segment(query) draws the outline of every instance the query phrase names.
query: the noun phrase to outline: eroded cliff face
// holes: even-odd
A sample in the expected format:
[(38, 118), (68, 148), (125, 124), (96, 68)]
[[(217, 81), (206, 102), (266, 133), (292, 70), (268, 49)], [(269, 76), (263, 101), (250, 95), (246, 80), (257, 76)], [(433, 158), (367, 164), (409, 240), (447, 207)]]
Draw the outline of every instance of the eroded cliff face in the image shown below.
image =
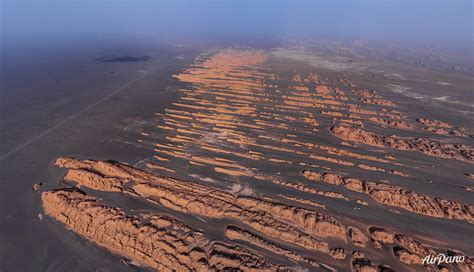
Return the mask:
[[(47, 191), (37, 186), (45, 213), (82, 237), (126, 259), (159, 271), (305, 271), (337, 270), (342, 271), (441, 271), (446, 268), (453, 270), (472, 271), (472, 258), (460, 250), (448, 249), (445, 241), (401, 231), (395, 222), (407, 215), (423, 217), (424, 227), (437, 223), (469, 228), (474, 223), (472, 203), (443, 193), (445, 184), (436, 179), (437, 185), (422, 181), (437, 193), (428, 193), (423, 186), (409, 186), (421, 182), (420, 178), (433, 179), (432, 171), (442, 172), (450, 167), (460, 185), (456, 189), (461, 194), (469, 193), (470, 183), (474, 178), (472, 169), (473, 153), (467, 129), (455, 124), (411, 114), (379, 92), (357, 86), (344, 75), (318, 75), (302, 64), (282, 62), (259, 50), (228, 49), (200, 56), (172, 79), (180, 95), (168, 108), (155, 114), (155, 119), (135, 133), (136, 145), (148, 151), (147, 158), (133, 166), (115, 161), (83, 160), (65, 157), (56, 159), (53, 166), (65, 169), (63, 182), (72, 188)], [(466, 263), (438, 266), (421, 264), (424, 254), (465, 255)], [(139, 200), (146, 208), (146, 213), (138, 215), (125, 207), (120, 208), (110, 204), (112, 198)], [(379, 218), (393, 218), (392, 224), (380, 222)], [(183, 222), (196, 222), (187, 227)], [(107, 196), (100, 200), (95, 195)], [(435, 166), (433, 158), (440, 159)]]
[(361, 129), (351, 127), (341, 126), (335, 126), (330, 129), (333, 134), (345, 140), (354, 141), (354, 142), (363, 143), (368, 145), (382, 147), (383, 143), (382, 138), (377, 135), (373, 133), (368, 132)]
[(107, 206), (100, 202), (97, 198), (88, 196), (81, 191), (63, 189), (41, 193), (41, 197), (45, 213), (62, 223), (79, 235), (102, 247), (137, 263), (161, 271), (219, 271), (236, 269), (243, 271), (290, 271), (290, 269), (273, 264), (261, 256), (241, 248), (209, 240), (199, 232), (170, 217), (157, 214), (149, 214), (143, 217), (128, 215), (120, 209)]
[(428, 140), (429, 139), (415, 138), (404, 138), (394, 135), (383, 137), (381, 137), (373, 133), (357, 128), (345, 126), (335, 126), (330, 129), (332, 133), (341, 139), (378, 147), (388, 147), (404, 151), (417, 151), (430, 156), (447, 159), (453, 159), (463, 161), (474, 162), (474, 147), (462, 144), (443, 144)]
[(474, 224), (474, 206), (446, 199), (427, 196), (405, 189), (401, 187), (387, 184), (364, 181), (356, 178), (346, 177), (331, 173), (320, 173), (304, 170), (303, 175), (308, 179), (312, 181), (317, 181), (345, 187), (350, 190), (368, 195), (378, 202), (386, 205), (398, 207), (412, 212), (429, 216), (461, 220)]
[(263, 238), (244, 229), (234, 226), (228, 226), (225, 231), (225, 235), (228, 239), (233, 240), (239, 240), (251, 244), (269, 251), (274, 253), (280, 255), (284, 256), (294, 261), (299, 262), (304, 262), (309, 263), (312, 267), (317, 268), (323, 267), (326, 268), (330, 268), (314, 260), (306, 258), (293, 251), (283, 248)]
[[(102, 191), (111, 192), (120, 191), (146, 199), (152, 203), (156, 203), (173, 210), (198, 216), (219, 219), (233, 219), (267, 236), (311, 250), (315, 250), (329, 254), (335, 258), (345, 258), (344, 250), (333, 251), (328, 244), (320, 239), (325, 238), (339, 239), (347, 243), (348, 234), (345, 226), (332, 217), (316, 211), (253, 197), (238, 196), (197, 183), (160, 177), (119, 163), (87, 160), (83, 161), (70, 158), (60, 158), (54, 163), (59, 166), (69, 168), (64, 178), (67, 182), (73, 182), (80, 186)], [(121, 179), (125, 182), (119, 187), (114, 187), (103, 185), (109, 182), (114, 184)], [(79, 172), (85, 173), (81, 175), (69, 174)]]
[[(453, 256), (461, 254), (448, 248), (436, 248), (436, 247), (427, 245), (404, 234), (385, 229), (380, 227), (372, 226), (369, 230), (372, 241), (377, 244), (387, 244), (391, 246), (395, 255), (399, 261), (408, 264), (414, 264), (421, 265), (423, 259), (427, 256), (435, 256), (441, 253), (447, 256)], [(456, 270), (463, 271), (472, 271), (474, 268), (474, 258), (467, 256), (465, 262), (455, 264), (454, 266)], [(439, 268), (435, 265), (426, 265), (431, 270), (436, 270)]]
[[(331, 247), (329, 241), (338, 240), (350, 248), (366, 248), (371, 240), (376, 248), (380, 244), (392, 244), (394, 256), (402, 263), (420, 265), (424, 256), (437, 254), (448, 250), (428, 246), (405, 235), (374, 226), (369, 228), (367, 233), (357, 227), (344, 225), (329, 215), (306, 208), (280, 203), (272, 200), (246, 196), (239, 196), (197, 183), (161, 177), (121, 163), (67, 158), (58, 158), (55, 165), (66, 168), (65, 181), (78, 186), (106, 192), (120, 192), (147, 200), (153, 205), (160, 205), (175, 211), (205, 218), (232, 220), (235, 224), (244, 225), (245, 228), (229, 225), (223, 233), (230, 241), (242, 241), (298, 262), (306, 263), (312, 267), (328, 269), (333, 269), (323, 262), (306, 257), (284, 246), (288, 243), (309, 250), (315, 250), (337, 259), (347, 259), (347, 250), (340, 247)], [(238, 269), (244, 271), (283, 271), (284, 267), (273, 263), (261, 255), (239, 247), (209, 240), (201, 233), (168, 216), (153, 213), (139, 216), (128, 215), (120, 209), (107, 206), (96, 198), (76, 189), (59, 189), (42, 193), (41, 197), (45, 213), (59, 221), (81, 236), (114, 253), (126, 257), (134, 262), (160, 270), (175, 271)], [(448, 200), (433, 199), (389, 185), (363, 181), (334, 174), (304, 171), (303, 175), (310, 180), (332, 184), (372, 196), (378, 202), (430, 216), (453, 218), (472, 222), (472, 207), (457, 203), (455, 207), (441, 205), (454, 205)], [(360, 251), (351, 258), (352, 271), (365, 271), (376, 269), (376, 265)], [(283, 246), (276, 244), (272, 240), (279, 241)]]

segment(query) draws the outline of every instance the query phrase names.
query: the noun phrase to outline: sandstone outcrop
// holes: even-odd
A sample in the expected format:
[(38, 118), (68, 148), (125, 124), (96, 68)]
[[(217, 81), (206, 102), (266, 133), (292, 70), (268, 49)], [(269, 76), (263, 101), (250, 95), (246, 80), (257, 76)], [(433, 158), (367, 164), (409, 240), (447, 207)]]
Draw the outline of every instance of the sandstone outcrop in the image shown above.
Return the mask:
[[(373, 226), (369, 228), (370, 235), (374, 242), (385, 244), (389, 244), (393, 246), (393, 252), (396, 258), (402, 263), (409, 264), (422, 265), (422, 259), (428, 256), (436, 256), (440, 253), (450, 256), (464, 256), (465, 262), (454, 265), (459, 267), (459, 271), (469, 271), (474, 267), (474, 263), (471, 257), (459, 252), (455, 252), (450, 249), (435, 248), (435, 247), (427, 245), (404, 234), (389, 230), (379, 227)], [(436, 267), (426, 264), (425, 267), (437, 271)]]
[(432, 120), (424, 118), (420, 118), (416, 120), (421, 124), (425, 126), (432, 127), (450, 128), (452, 128), (453, 127), (449, 124), (438, 120)]
[(393, 135), (384, 137), (383, 138), (373, 133), (357, 128), (342, 126), (334, 126), (329, 129), (334, 135), (344, 140), (356, 142), (378, 147), (388, 147), (404, 151), (417, 151), (429, 156), (465, 161), (474, 162), (474, 147), (462, 144), (443, 144), (428, 140), (429, 139), (415, 138), (404, 138)]
[(41, 197), (45, 213), (62, 223), (79, 235), (102, 247), (107, 249), (114, 253), (125, 257), (136, 263), (161, 271), (220, 271), (224, 270), (261, 271), (283, 271), (284, 267), (273, 264), (261, 256), (238, 247), (231, 246), (221, 243), (208, 240), (198, 232), (171, 218), (160, 215), (149, 215), (147, 219), (128, 215), (119, 209), (109, 207), (101, 203), (95, 197), (90, 197), (79, 191), (67, 190), (57, 190), (42, 193)]
[(328, 267), (314, 260), (303, 257), (297, 253), (291, 250), (283, 248), (263, 238), (244, 229), (240, 228), (236, 226), (228, 226), (225, 231), (225, 235), (228, 239), (233, 240), (239, 240), (260, 247), (276, 254), (282, 255), (288, 258), (298, 262), (305, 262), (309, 264), (314, 267)]
[(367, 144), (372, 146), (383, 147), (383, 143), (381, 138), (375, 134), (357, 128), (342, 126), (333, 126), (330, 130), (333, 134), (340, 138), (344, 140)]
[[(120, 163), (85, 160), (78, 160), (70, 158), (61, 158), (56, 161), (56, 165), (69, 168), (64, 180), (94, 189), (110, 192), (120, 191), (138, 196), (176, 211), (206, 217), (220, 219), (234, 219), (268, 236), (312, 250), (316, 250), (330, 254), (336, 258), (342, 257), (340, 251), (333, 253), (326, 242), (319, 240), (319, 238), (329, 238), (347, 240), (346, 227), (333, 218), (312, 210), (256, 198), (241, 196), (237, 197), (230, 193), (192, 182), (160, 177)], [(80, 172), (82, 174), (68, 174), (72, 171), (74, 173)]]
[(353, 257), (351, 261), (351, 271), (354, 272), (377, 272), (377, 268), (375, 264), (373, 262), (366, 258), (365, 258), (357, 255)]
[(361, 180), (356, 178), (346, 177), (331, 173), (316, 173), (306, 170), (302, 173), (307, 179), (345, 187), (347, 189), (368, 195), (378, 202), (386, 205), (399, 207), (412, 212), (429, 216), (436, 217), (453, 219), (465, 221), (474, 224), (474, 206), (446, 199), (423, 195), (403, 188), (398, 186)]
[(349, 237), (352, 242), (355, 246), (361, 247), (365, 247), (367, 242), (368, 242), (368, 238), (363, 232), (358, 229), (353, 227), (349, 227), (348, 230)]
[(33, 190), (35, 191), (39, 191), (41, 188), (43, 184), (40, 182), (38, 183), (34, 183), (32, 187)]
[[(288, 265), (295, 269), (332, 270), (323, 260), (340, 271), (392, 271), (390, 266), (420, 270), (419, 259), (430, 253), (465, 254), (428, 245), (431, 241), (438, 246), (448, 242), (435, 237), (409, 236), (411, 229), (436, 223), (465, 226), (473, 223), (473, 208), (462, 200), (472, 189), (467, 179), (474, 179), (473, 174), (461, 175), (471, 170), (462, 166), (473, 161), (474, 153), (464, 129), (436, 120), (416, 119), (415, 112), (401, 112), (405, 105), (399, 107), (379, 92), (359, 87), (349, 81), (350, 74), (335, 79), (325, 72), (319, 76), (313, 73), (313, 68), (294, 63), (267, 61), (268, 54), (261, 50), (246, 50), (235, 48), (202, 55), (175, 75), (169, 86), (177, 98), (142, 126), (130, 138), (138, 137), (134, 144), (150, 153), (134, 166), (112, 161), (79, 160), (60, 157), (54, 164), (67, 170), (60, 186), (71, 185), (104, 198), (100, 200), (83, 195), (84, 201), (71, 190), (50, 191), (63, 196), (65, 211), (52, 216), (83, 237), (138, 264), (148, 263), (157, 270), (193, 271), (234, 270), (272, 271), (289, 269), (279, 265)], [(401, 216), (410, 211), (410, 218), (423, 217), (415, 226), (402, 226), (406, 235), (397, 230), (402, 225), (366, 228), (376, 216)], [(453, 187), (461, 193), (460, 199), (450, 192), (448, 199), (441, 198), (444, 185), (430, 176), (442, 172), (454, 165), (455, 171), (463, 171), (448, 180), (462, 181)], [(140, 203), (152, 215), (136, 215), (137, 210), (127, 210), (131, 199)], [(446, 265), (450, 270), (472, 271), (469, 257), (464, 264)], [(101, 218), (114, 213), (113, 221), (126, 231), (118, 233), (120, 228)], [(123, 204), (123, 211), (105, 203), (117, 199)], [(95, 220), (110, 228), (110, 235), (95, 225), (89, 220)], [(60, 219), (73, 210), (85, 218), (76, 216)], [(74, 227), (84, 220), (91, 230)], [(466, 246), (466, 241), (453, 241), (453, 247)], [(193, 230), (169, 215), (197, 227)], [(424, 268), (435, 271), (438, 267), (430, 266)], [(162, 237), (152, 236), (156, 229)], [(134, 227), (140, 230), (138, 239)], [(134, 221), (129, 228), (128, 220)]]

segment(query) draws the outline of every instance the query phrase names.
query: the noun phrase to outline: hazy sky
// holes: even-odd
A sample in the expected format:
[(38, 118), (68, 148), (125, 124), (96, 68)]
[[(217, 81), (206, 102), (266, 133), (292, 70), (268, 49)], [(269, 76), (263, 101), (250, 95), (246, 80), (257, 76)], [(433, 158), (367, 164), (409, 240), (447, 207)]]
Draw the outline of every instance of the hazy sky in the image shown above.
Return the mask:
[(425, 42), (459, 44), (472, 44), (473, 34), (473, 0), (360, 0), (356, 1), (330, 0), (294, 1), (272, 0), (247, 0), (243, 1), (231, 0), (157, 0), (153, 1), (139, 0), (118, 1), (110, 0), (28, 0), (1, 0), (1, 33), (4, 42), (25, 42), (31, 39), (37, 41), (60, 38), (78, 38), (85, 39), (89, 36), (137, 35), (188, 36), (198, 37), (212, 35), (229, 37), (236, 36), (249, 37), (263, 35), (326, 35), (367, 39), (417, 40)]

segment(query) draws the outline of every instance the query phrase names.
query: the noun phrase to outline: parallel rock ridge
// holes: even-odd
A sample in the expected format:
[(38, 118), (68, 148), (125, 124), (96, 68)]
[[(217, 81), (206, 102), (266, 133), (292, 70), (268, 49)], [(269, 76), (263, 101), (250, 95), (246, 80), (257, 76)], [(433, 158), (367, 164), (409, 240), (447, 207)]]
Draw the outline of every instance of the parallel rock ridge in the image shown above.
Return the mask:
[[(176, 211), (217, 219), (234, 219), (268, 236), (312, 250), (316, 250), (329, 254), (335, 258), (344, 258), (344, 254), (339, 253), (334, 255), (326, 242), (320, 240), (326, 238), (340, 239), (347, 242), (348, 234), (345, 227), (332, 217), (312, 210), (252, 197), (240, 196), (236, 197), (232, 194), (193, 182), (174, 180), (176, 179), (158, 177), (151, 174), (120, 163), (85, 160), (78, 160), (70, 158), (60, 158), (54, 163), (58, 166), (65, 167), (69, 169), (65, 176), (65, 180), (97, 190), (112, 192), (118, 190), (138, 196)], [(126, 180), (126, 184), (119, 186), (117, 180)], [(113, 183), (115, 187), (108, 186), (107, 182)], [(81, 175), (71, 174), (80, 171)]]
[(474, 206), (446, 199), (433, 197), (416, 193), (398, 186), (361, 180), (356, 178), (346, 177), (331, 173), (320, 173), (306, 170), (302, 173), (307, 179), (345, 187), (350, 190), (368, 195), (378, 202), (386, 205), (399, 207), (412, 212), (429, 216), (436, 217), (454, 219), (465, 221), (474, 224)]
[[(64, 179), (85, 187), (108, 192), (118, 191), (140, 197), (173, 210), (192, 214), (197, 216), (220, 219), (231, 219), (240, 224), (244, 224), (253, 231), (238, 226), (228, 226), (223, 233), (230, 241), (241, 241), (285, 257), (297, 262), (307, 263), (312, 267), (331, 270), (331, 267), (317, 260), (307, 258), (292, 250), (285, 248), (284, 244), (289, 243), (311, 250), (316, 250), (338, 259), (346, 259), (346, 250), (338, 247), (330, 248), (328, 243), (320, 239), (339, 239), (346, 244), (348, 240), (354, 247), (365, 248), (369, 240), (368, 236), (358, 228), (344, 225), (332, 217), (313, 210), (248, 196), (238, 196), (197, 183), (160, 177), (121, 163), (65, 158), (59, 158), (54, 164), (68, 169)], [(42, 199), (45, 213), (65, 224), (76, 233), (113, 252), (141, 264), (160, 270), (198, 271), (228, 269), (233, 268), (246, 271), (258, 270), (279, 271), (285, 268), (270, 262), (266, 258), (238, 247), (211, 241), (202, 235), (199, 231), (193, 230), (176, 220), (163, 215), (129, 216), (119, 209), (107, 207), (96, 199), (76, 190), (64, 189), (42, 193)], [(396, 205), (406, 209), (433, 216), (443, 217), (448, 209), (439, 207), (431, 203), (451, 203), (446, 200), (434, 200), (424, 196), (411, 195), (411, 200), (422, 199), (420, 203), (404, 201), (404, 196), (395, 196), (396, 192), (411, 194), (402, 189), (332, 174), (303, 171), (304, 176), (313, 181), (321, 181), (371, 195), (375, 200), (388, 205), (396, 204), (386, 199), (397, 199)], [(403, 263), (421, 265), (421, 256), (428, 254), (436, 254), (439, 250), (422, 244), (405, 235), (389, 231), (373, 226), (368, 232), (374, 242), (397, 244), (393, 249), (394, 255)], [(351, 266), (354, 271), (363, 271), (376, 267), (371, 261), (358, 254), (351, 262)], [(394, 198), (378, 197), (384, 190)], [(283, 246), (266, 239), (267, 236), (280, 241)]]
[(208, 240), (196, 231), (171, 218), (159, 215), (153, 215), (146, 219), (125, 214), (122, 210), (106, 206), (93, 197), (90, 197), (79, 191), (65, 190), (57, 190), (42, 193), (42, 202), (45, 213), (64, 224), (71, 230), (96, 244), (137, 263), (161, 271), (219, 271), (226, 270), (259, 271), (289, 271), (289, 269), (273, 264), (261, 256), (240, 248)]
[[(383, 97), (382, 92), (362, 88), (349, 81), (349, 75), (317, 75), (299, 64), (279, 60), (260, 50), (245, 50), (233, 48), (212, 54), (203, 54), (174, 77), (173, 84), (180, 96), (162, 112), (156, 112), (152, 125), (139, 127), (137, 144), (152, 154), (136, 167), (112, 161), (77, 160), (70, 158), (58, 158), (54, 164), (67, 170), (63, 180), (88, 192), (101, 191), (107, 197), (137, 198), (152, 212), (158, 205), (161, 213), (133, 216), (77, 191), (61, 190), (44, 193), (43, 205), (60, 201), (66, 211), (48, 213), (80, 235), (117, 254), (160, 271), (253, 270), (284, 270), (283, 265), (294, 264), (296, 269), (323, 270), (383, 271), (421, 269), (420, 260), (423, 254), (439, 252), (466, 255), (458, 251), (436, 248), (427, 244), (434, 240), (439, 245), (446, 242), (432, 237), (418, 241), (394, 230), (390, 233), (368, 228), (375, 225), (364, 213), (400, 212), (395, 207), (427, 217), (419, 225), (428, 226), (437, 218), (454, 220), (435, 220), (443, 224), (473, 224), (473, 206), (458, 200), (438, 197), (441, 186), (433, 186), (433, 196), (404, 189), (407, 183), (417, 182), (419, 177), (425, 178), (426, 170), (417, 165), (432, 165), (436, 174), (452, 166), (458, 173), (454, 178), (462, 181), (457, 190), (467, 195), (474, 175), (469, 167), (474, 161), (474, 150), (469, 141), (469, 128), (403, 113), (404, 106)], [(192, 221), (213, 224), (212, 228), (201, 230), (191, 229), (171, 216)], [(63, 218), (73, 210), (84, 217), (74, 216), (74, 221)], [(102, 235), (104, 226), (118, 237), (114, 238)], [(114, 213), (113, 224), (101, 217)], [(448, 269), (470, 270), (447, 264)], [(432, 272), (443, 267), (424, 266)], [(93, 232), (81, 227), (82, 223), (89, 224)], [(463, 267), (469, 268), (472, 261), (469, 257)], [(353, 213), (347, 214), (347, 207), (355, 209)], [(103, 226), (95, 226), (95, 217)], [(125, 226), (125, 233), (115, 223)], [(397, 186), (389, 184), (392, 179), (397, 182)]]
[(334, 126), (329, 129), (333, 134), (342, 139), (345, 140), (361, 143), (377, 147), (388, 147), (404, 151), (417, 151), (429, 156), (463, 161), (474, 162), (474, 147), (462, 144), (442, 144), (427, 139), (417, 138), (404, 138), (394, 135), (382, 137), (374, 133), (357, 128), (345, 126)]
[(301, 261), (306, 262), (310, 264), (314, 267), (321, 267), (320, 263), (314, 260), (309, 259), (299, 255), (291, 250), (285, 249), (254, 234), (244, 229), (234, 226), (228, 226), (225, 231), (225, 235), (228, 239), (233, 240), (239, 240), (244, 241), (250, 244), (263, 248), (267, 250), (275, 253), (279, 255), (282, 255), (295, 261)]
[[(367, 238), (361, 231), (353, 227), (347, 227), (342, 224), (332, 217), (310, 209), (279, 203), (268, 199), (264, 200), (254, 197), (238, 196), (197, 183), (156, 176), (128, 165), (110, 161), (79, 160), (71, 158), (58, 158), (54, 165), (67, 168), (64, 180), (80, 186), (107, 192), (121, 192), (146, 199), (153, 205), (158, 204), (175, 211), (186, 213), (205, 218), (222, 219), (231, 219), (259, 233), (265, 234), (262, 238), (246, 230), (239, 230), (238, 240), (247, 241), (249, 236), (260, 239), (251, 243), (295, 260), (305, 262), (312, 265), (329, 269), (329, 267), (317, 261), (299, 257), (297, 253), (274, 244), (263, 237), (267, 236), (285, 243), (290, 243), (309, 250), (316, 250), (326, 254), (336, 259), (345, 259), (346, 253), (342, 247), (330, 248), (328, 243), (322, 240), (327, 238), (339, 240), (345, 243), (349, 240), (356, 246), (364, 246)], [(151, 261), (143, 257), (132, 256), (126, 249), (113, 247), (103, 236), (99, 237), (94, 236), (97, 231), (93, 229), (93, 234), (84, 231), (91, 228), (90, 224), (100, 223), (97, 228), (101, 225), (108, 226), (106, 219), (124, 217), (124, 213), (116, 209), (109, 209), (99, 204), (96, 200), (78, 192), (57, 191), (43, 193), (43, 203), (46, 213), (66, 224), (76, 232), (93, 241), (100, 239), (96, 243), (107, 248), (116, 253), (145, 264), (151, 267), (161, 267), (161, 261)], [(77, 214), (77, 220), (89, 220), (86, 222), (73, 222), (69, 219), (71, 215), (64, 215), (73, 211), (75, 216), (77, 212), (89, 215), (83, 219)], [(126, 235), (131, 238), (141, 232), (138, 226)], [(227, 231), (230, 239), (238, 237), (234, 227)], [(97, 220), (96, 215), (100, 218), (109, 210), (110, 216), (102, 220)], [(59, 202), (73, 204), (74, 209), (68, 205), (59, 205)], [(129, 227), (126, 223), (131, 218), (127, 217), (122, 225)], [(90, 211), (99, 210), (96, 214)], [(134, 217), (133, 222), (139, 220)]]
[[(449, 256), (463, 255), (466, 260), (462, 263), (455, 263), (454, 266), (457, 270), (465, 272), (474, 271), (474, 258), (453, 250), (436, 248), (425, 244), (410, 237), (404, 234), (379, 227), (373, 226), (369, 228), (370, 235), (374, 242), (379, 243), (394, 245), (393, 248), (394, 255), (402, 262), (406, 264), (413, 264), (422, 265), (422, 259), (428, 256), (435, 256), (439, 253), (445, 254)], [(436, 266), (424, 264), (431, 270), (437, 270)]]

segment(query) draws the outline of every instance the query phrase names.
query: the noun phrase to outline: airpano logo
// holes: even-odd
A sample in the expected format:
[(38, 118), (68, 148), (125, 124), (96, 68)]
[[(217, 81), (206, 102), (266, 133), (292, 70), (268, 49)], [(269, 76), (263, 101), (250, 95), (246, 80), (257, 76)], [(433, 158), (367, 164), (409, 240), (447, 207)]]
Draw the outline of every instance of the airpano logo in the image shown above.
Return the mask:
[(465, 261), (465, 256), (460, 255), (452, 256), (447, 256), (444, 254), (441, 253), (436, 256), (430, 255), (429, 255), (424, 258), (423, 257), (422, 264), (436, 264), (438, 265), (444, 263), (450, 264), (455, 263), (461, 263)]

